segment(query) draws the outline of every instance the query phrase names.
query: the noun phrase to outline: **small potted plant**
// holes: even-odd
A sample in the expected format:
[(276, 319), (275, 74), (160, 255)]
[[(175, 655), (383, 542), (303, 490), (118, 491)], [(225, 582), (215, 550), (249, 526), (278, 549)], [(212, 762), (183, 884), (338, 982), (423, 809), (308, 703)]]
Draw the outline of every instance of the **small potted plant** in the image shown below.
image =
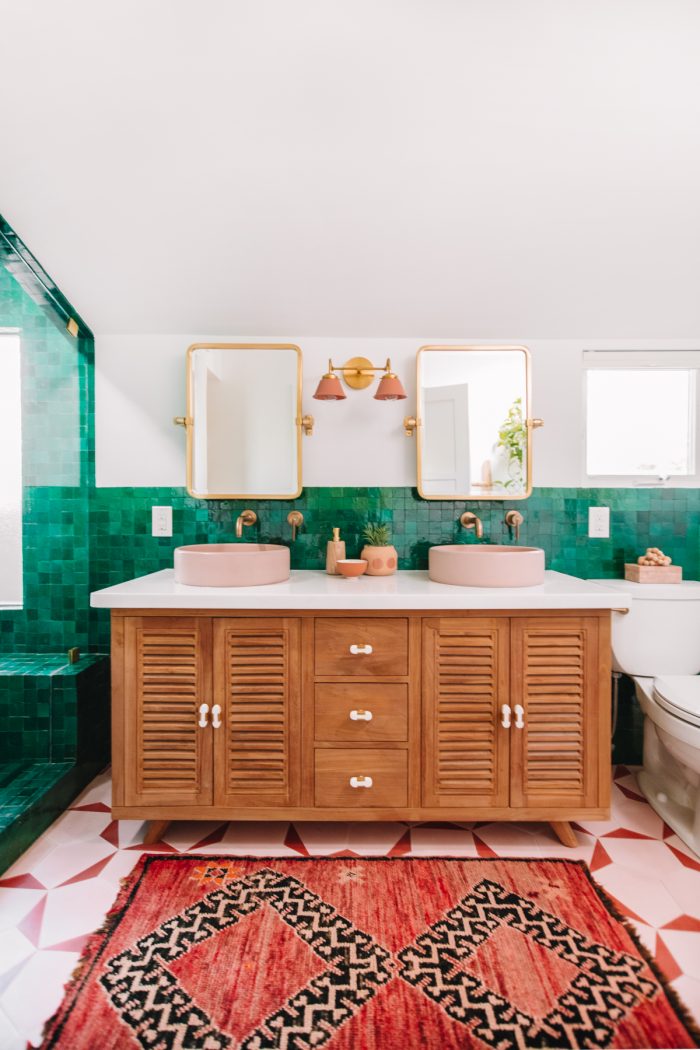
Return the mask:
[(368, 562), (367, 575), (383, 576), (394, 573), (397, 569), (398, 557), (395, 547), (389, 543), (390, 535), (390, 526), (385, 523), (368, 523), (363, 530), (363, 535), (366, 542), (361, 552), (360, 557)]

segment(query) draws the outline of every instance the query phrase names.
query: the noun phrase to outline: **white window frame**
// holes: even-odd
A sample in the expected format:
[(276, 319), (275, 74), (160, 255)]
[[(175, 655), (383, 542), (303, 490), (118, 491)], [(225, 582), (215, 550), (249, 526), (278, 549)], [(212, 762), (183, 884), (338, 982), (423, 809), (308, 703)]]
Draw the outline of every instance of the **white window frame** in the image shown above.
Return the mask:
[[(700, 486), (700, 350), (594, 350), (584, 350), (582, 356), (583, 442), (582, 446), (584, 487), (659, 487), (663, 486), (696, 488)], [(692, 424), (694, 431), (694, 474), (672, 475), (667, 479), (657, 478), (649, 474), (615, 475), (589, 474), (587, 448), (588, 426), (588, 392), (587, 371), (611, 370), (620, 371), (626, 369), (633, 371), (654, 370), (666, 371), (675, 370), (695, 370), (695, 400)]]
[[(23, 573), (23, 501), (22, 478), (22, 449), (21, 434), (22, 420), (21, 403), (18, 407), (20, 432), (19, 467), (19, 476), (13, 477), (13, 484), (18, 484), (19, 512), (19, 529), (18, 533), (19, 549), (15, 552), (18, 556), (6, 581), (3, 574), (3, 591), (6, 583), (10, 591), (4, 593), (0, 590), (0, 611), (21, 610), (24, 606)], [(11, 328), (1, 327), (0, 332), (0, 341), (8, 337), (13, 339), (17, 344), (20, 390), (21, 399), (21, 333), (19, 328)], [(4, 456), (0, 455), (0, 461), (5, 469), (0, 469), (0, 473), (5, 475), (4, 479), (0, 476), (0, 483), (7, 482), (8, 475), (7, 470), (12, 475), (14, 468), (13, 464), (2, 460)], [(8, 593), (16, 593), (16, 600), (10, 600), (7, 596)]]

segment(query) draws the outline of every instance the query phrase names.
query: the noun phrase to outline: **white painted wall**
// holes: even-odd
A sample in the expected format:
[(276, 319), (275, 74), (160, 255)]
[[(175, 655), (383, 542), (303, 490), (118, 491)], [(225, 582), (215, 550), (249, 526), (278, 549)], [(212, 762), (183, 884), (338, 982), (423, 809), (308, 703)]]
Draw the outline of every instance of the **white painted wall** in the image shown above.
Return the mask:
[(531, 338), (694, 337), (700, 317), (700, 4), (695, 0), (226, 0), (123, 0), (109, 4), (86, 0), (0, 0), (3, 84), (17, 86), (0, 110), (0, 202), (3, 212), (95, 332), (194, 332), (254, 334), (266, 331), (361, 337), (430, 334), (496, 338), (504, 332), (528, 332)]
[[(403, 435), (402, 417), (415, 413), (415, 351), (423, 344), (451, 341), (432, 338), (382, 339), (303, 338), (286, 335), (257, 337), (258, 342), (295, 342), (303, 349), (304, 379), (303, 409), (317, 419), (314, 436), (303, 439), (303, 477), (305, 486), (403, 486), (416, 484), (415, 441)], [(236, 341), (247, 338), (239, 333), (216, 335), (197, 333), (167, 335), (100, 335), (96, 342), (96, 425), (98, 486), (183, 486), (185, 482), (185, 432), (172, 424), (172, 417), (185, 413), (185, 351), (192, 341)], [(591, 484), (584, 474), (582, 360), (583, 349), (698, 350), (700, 340), (656, 342), (637, 340), (533, 340), (500, 338), (499, 343), (523, 343), (531, 349), (533, 365), (533, 415), (544, 418), (546, 426), (534, 435), (534, 482), (536, 486), (575, 486)], [(401, 402), (375, 402), (373, 390), (350, 391), (344, 402), (316, 402), (311, 397), (330, 356), (337, 365), (358, 354), (382, 365), (388, 356), (404, 383), (409, 398)], [(477, 342), (466, 338), (452, 343)]]

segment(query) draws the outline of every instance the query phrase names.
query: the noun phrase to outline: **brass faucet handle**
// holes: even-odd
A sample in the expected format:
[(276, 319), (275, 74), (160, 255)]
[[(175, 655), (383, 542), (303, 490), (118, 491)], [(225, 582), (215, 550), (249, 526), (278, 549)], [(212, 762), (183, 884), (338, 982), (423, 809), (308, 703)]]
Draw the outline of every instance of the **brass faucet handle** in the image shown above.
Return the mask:
[(518, 510), (511, 510), (506, 513), (504, 521), (508, 528), (514, 532), (516, 543), (520, 537), (520, 528), (524, 521), (523, 515)]
[(257, 514), (251, 510), (245, 509), (236, 519), (235, 533), (237, 538), (242, 538), (243, 526), (253, 526), (257, 521)]
[(300, 528), (304, 521), (303, 514), (297, 510), (293, 510), (288, 514), (287, 519), (288, 524), (292, 527), (292, 541), (296, 541), (297, 531)]
[(460, 523), (464, 529), (474, 529), (476, 537), (480, 540), (483, 536), (483, 525), (480, 518), (473, 512), (465, 511), (460, 517)]

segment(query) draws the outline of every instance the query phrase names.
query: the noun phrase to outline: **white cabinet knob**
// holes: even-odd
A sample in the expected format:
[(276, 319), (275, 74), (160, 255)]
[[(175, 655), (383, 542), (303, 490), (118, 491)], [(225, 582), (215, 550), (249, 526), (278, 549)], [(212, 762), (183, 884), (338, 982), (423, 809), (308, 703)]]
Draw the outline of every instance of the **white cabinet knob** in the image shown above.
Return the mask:
[(372, 777), (368, 776), (352, 776), (349, 781), (351, 788), (371, 788), (373, 785)]
[(366, 644), (360, 645), (352, 644), (349, 648), (350, 653), (354, 655), (362, 655), (364, 654), (369, 655), (373, 653), (373, 648), (370, 644)]
[(501, 709), (502, 717), (501, 725), (506, 729), (510, 728), (511, 724), (511, 709), (509, 705), (503, 704)]
[(221, 705), (215, 704), (212, 708), (212, 725), (214, 729), (219, 729), (222, 723), (220, 719), (221, 711)]
[(208, 717), (209, 707), (206, 703), (202, 703), (199, 708), (199, 713), (200, 717), (197, 725), (201, 728), (205, 728), (208, 724)]
[(372, 720), (373, 716), (372, 712), (368, 710), (351, 710), (349, 717), (350, 717), (350, 720), (357, 721), (359, 720), (368, 722)]
[(524, 718), (524, 709), (521, 705), (517, 704), (514, 706), (515, 718), (515, 727), (518, 729), (523, 729), (525, 725)]

